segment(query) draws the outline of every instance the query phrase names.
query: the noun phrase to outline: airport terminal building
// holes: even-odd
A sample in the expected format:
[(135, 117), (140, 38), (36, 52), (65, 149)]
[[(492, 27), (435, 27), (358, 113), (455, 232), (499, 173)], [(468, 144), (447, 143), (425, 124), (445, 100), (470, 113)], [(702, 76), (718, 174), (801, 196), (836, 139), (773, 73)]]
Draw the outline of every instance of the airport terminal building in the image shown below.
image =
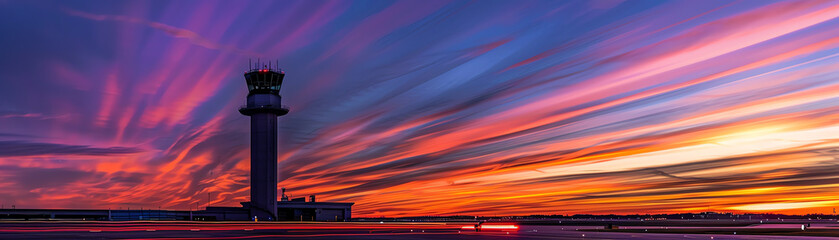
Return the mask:
[[(65, 209), (0, 209), (0, 220), (73, 220), (114, 221), (163, 220), (225, 221), (254, 221), (250, 216), (250, 202), (242, 202), (243, 207), (208, 207), (204, 210), (196, 211), (175, 211), (155, 209), (93, 210)], [(277, 201), (278, 221), (324, 221), (328, 222), (339, 221), (350, 221), (352, 202), (315, 202), (312, 195), (307, 203), (306, 198), (299, 198), (286, 201)]]

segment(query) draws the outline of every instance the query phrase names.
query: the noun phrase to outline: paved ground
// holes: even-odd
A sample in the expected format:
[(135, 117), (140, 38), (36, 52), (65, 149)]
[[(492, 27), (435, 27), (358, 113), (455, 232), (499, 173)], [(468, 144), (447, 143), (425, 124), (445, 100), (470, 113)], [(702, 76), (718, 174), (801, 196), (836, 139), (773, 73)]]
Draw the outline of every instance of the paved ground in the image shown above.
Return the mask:
[[(520, 226), (520, 230), (510, 231), (488, 231), (476, 232), (462, 229), (467, 223), (277, 223), (226, 222), (220, 223), (168, 222), (70, 222), (51, 221), (47, 222), (0, 222), (0, 238), (5, 239), (181, 239), (266, 239), (277, 238), (300, 239), (423, 239), (545, 239), (723, 239), (790, 239), (790, 236), (746, 235), (721, 234), (663, 233), (641, 232), (645, 229), (622, 229), (635, 232), (620, 232), (610, 231), (606, 232), (586, 231), (603, 228), (596, 226)], [(835, 239), (837, 238), (796, 236), (795, 239)], [(772, 228), (781, 231), (793, 231), (795, 228)], [(673, 227), (652, 231), (679, 230)], [(694, 232), (702, 230), (698, 228), (690, 228)], [(758, 226), (751, 229), (763, 229)]]

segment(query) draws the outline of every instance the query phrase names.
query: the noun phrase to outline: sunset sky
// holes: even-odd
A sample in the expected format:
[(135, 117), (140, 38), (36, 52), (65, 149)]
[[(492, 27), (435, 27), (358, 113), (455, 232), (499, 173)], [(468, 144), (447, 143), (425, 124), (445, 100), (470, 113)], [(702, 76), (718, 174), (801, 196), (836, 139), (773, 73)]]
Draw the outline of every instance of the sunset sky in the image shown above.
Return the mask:
[(6, 208), (156, 208), (184, 210), (207, 205), (208, 192), (214, 206), (236, 206), (249, 199), (249, 118), (236, 112), (248, 93), (243, 76), (250, 59), (275, 59), (287, 73), (281, 95), (292, 112), (279, 119), (279, 183), (296, 198), (313, 194), (321, 201), (351, 201), (354, 216), (611, 214), (698, 212), (707, 210), (728, 212), (831, 213), (839, 198), (839, 1), (529, 1), (430, 1), (18, 1), (0, 0), (0, 202)]

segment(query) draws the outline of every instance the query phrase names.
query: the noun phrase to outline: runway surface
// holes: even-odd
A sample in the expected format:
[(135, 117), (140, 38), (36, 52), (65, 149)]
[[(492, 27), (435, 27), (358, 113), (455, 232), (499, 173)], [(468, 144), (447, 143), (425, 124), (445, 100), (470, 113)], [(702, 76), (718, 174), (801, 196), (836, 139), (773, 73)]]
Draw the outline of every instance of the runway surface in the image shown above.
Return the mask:
[[(515, 230), (502, 228), (477, 232), (470, 228), (474, 223), (333, 223), (311, 223), (289, 222), (262, 223), (244, 222), (109, 222), (29, 221), (27, 222), (0, 222), (0, 238), (5, 239), (268, 239), (277, 238), (302, 239), (490, 239), (674, 239), (790, 239), (790, 236), (742, 235), (745, 228), (721, 228), (726, 232), (717, 234), (674, 233), (652, 233), (667, 231), (701, 231), (701, 228), (657, 227), (647, 227), (623, 229), (602, 232), (603, 226), (567, 226), (545, 225), (532, 226), (524, 225)], [(750, 229), (773, 229), (794, 232), (796, 225), (774, 227), (749, 226)], [(795, 239), (838, 239), (829, 237), (795, 236)], [(825, 231), (837, 231), (829, 226), (823, 226)], [(737, 230), (742, 232), (738, 235), (733, 234)]]

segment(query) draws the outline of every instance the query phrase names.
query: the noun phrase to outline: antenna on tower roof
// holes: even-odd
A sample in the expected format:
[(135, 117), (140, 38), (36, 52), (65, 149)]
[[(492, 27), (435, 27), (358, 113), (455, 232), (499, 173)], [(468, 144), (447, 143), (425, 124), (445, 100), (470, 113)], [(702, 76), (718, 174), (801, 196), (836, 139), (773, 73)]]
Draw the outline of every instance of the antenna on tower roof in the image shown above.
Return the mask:
[(249, 58), (249, 66), (248, 71), (252, 70), (253, 69), (252, 64), (252, 59)]

